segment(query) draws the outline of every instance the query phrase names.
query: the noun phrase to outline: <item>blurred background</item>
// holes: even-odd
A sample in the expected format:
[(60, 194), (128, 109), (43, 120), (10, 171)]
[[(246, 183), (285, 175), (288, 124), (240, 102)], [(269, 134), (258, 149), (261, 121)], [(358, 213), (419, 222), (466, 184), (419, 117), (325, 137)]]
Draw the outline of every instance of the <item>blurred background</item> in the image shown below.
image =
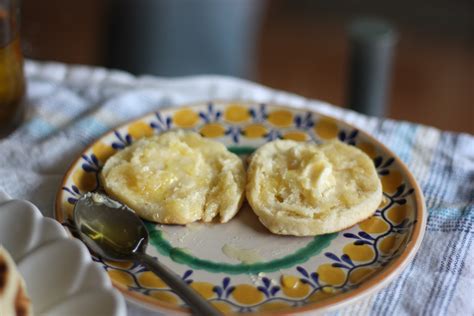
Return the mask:
[(271, 87), (326, 101), (339, 106), (347, 106), (351, 47), (348, 34), (348, 25), (354, 18), (365, 16), (381, 18), (391, 23), (397, 32), (387, 104), (387, 117), (431, 125), (448, 130), (474, 133), (474, 0), (401, 0), (395, 1), (357, 0), (199, 0), (90, 0), (72, 1), (50, 0), (22, 0), (22, 34), (24, 55), (28, 58), (119, 68), (137, 74), (151, 74), (161, 76), (177, 76), (199, 74), (223, 74), (249, 79)]

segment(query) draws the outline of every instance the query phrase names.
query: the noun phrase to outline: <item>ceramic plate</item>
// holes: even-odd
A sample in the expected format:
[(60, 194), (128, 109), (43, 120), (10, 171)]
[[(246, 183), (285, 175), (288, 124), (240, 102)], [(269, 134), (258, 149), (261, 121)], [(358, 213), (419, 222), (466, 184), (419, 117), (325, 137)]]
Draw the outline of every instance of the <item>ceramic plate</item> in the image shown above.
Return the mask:
[[(319, 311), (338, 307), (377, 290), (395, 278), (415, 254), (420, 244), (425, 227), (426, 214), (422, 193), (414, 178), (398, 157), (370, 136), (341, 121), (306, 110), (261, 104), (216, 102), (185, 107), (161, 110), (119, 127), (103, 136), (85, 150), (69, 169), (57, 197), (56, 218), (62, 223), (69, 219), (75, 203), (82, 193), (99, 189), (98, 174), (107, 158), (134, 142), (138, 138), (175, 128), (190, 129), (224, 144), (233, 152), (244, 157), (263, 144), (278, 138), (319, 142), (335, 138), (360, 148), (372, 158), (383, 184), (384, 198), (374, 216), (347, 230), (337, 233), (313, 237), (291, 237), (272, 235), (261, 225), (249, 207), (245, 204), (237, 216), (227, 224), (194, 224), (186, 226), (147, 224), (151, 239), (148, 253), (159, 258), (205, 297), (223, 311), (249, 313)], [(107, 271), (114, 285), (130, 299), (155, 309), (179, 312), (187, 311), (182, 301), (157, 277), (140, 265), (105, 261), (95, 258)], [(221, 249), (226, 245), (255, 252), (262, 258), (259, 263), (245, 264), (226, 256)]]
[(34, 315), (60, 316), (65, 315), (107, 315), (122, 316), (126, 315), (126, 307), (122, 295), (111, 286), (110, 281), (101, 267), (92, 261), (85, 246), (78, 241), (68, 238), (66, 232), (61, 225), (52, 219), (43, 217), (39, 210), (31, 203), (21, 200), (12, 200), (0, 193), (0, 243), (11, 255), (25, 281), (27, 292), (32, 302)]

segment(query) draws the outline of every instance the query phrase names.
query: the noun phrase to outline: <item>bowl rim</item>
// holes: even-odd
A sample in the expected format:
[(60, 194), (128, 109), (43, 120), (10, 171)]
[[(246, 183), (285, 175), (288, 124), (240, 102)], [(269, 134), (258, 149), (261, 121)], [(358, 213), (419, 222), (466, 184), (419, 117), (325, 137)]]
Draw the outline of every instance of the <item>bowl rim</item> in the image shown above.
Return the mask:
[[(18, 270), (22, 268), (21, 263), (33, 260), (30, 256), (34, 257), (47, 250), (69, 247), (73, 247), (73, 253), (81, 258), (79, 266), (82, 271), (82, 277), (92, 273), (91, 267), (95, 269), (99, 268), (90, 256), (87, 248), (83, 243), (76, 239), (69, 238), (69, 231), (55, 219), (44, 215), (38, 207), (29, 200), (13, 198), (7, 194), (3, 194), (0, 198), (0, 207), (7, 207), (6, 211), (0, 212), (0, 218), (3, 216), (14, 216), (17, 220), (19, 215), (24, 220), (28, 217), (32, 222), (34, 233), (29, 237), (37, 241), (34, 242), (30, 241), (24, 253), (18, 259), (13, 259)], [(114, 315), (125, 315), (126, 311), (125, 301), (110, 280), (106, 278), (100, 280), (98, 284), (100, 289), (113, 296), (114, 299), (110, 306), (115, 310)], [(80, 285), (82, 281), (73, 280), (80, 286), (75, 285), (72, 292), (63, 294), (63, 296), (59, 298), (68, 300), (84, 293), (84, 288)], [(28, 210), (19, 214), (12, 214), (12, 210), (8, 208), (16, 205), (21, 202), (21, 207)], [(45, 308), (47, 312), (64, 303), (64, 300), (60, 300)], [(53, 256), (47, 256), (48, 262), (57, 261), (59, 257)], [(23, 230), (13, 232), (13, 236), (20, 234), (25, 234)], [(31, 288), (26, 284), (26, 292), (31, 296)], [(29, 280), (22, 275), (23, 280), (27, 283)], [(104, 269), (99, 269), (100, 273), (105, 273)], [(12, 253), (12, 251), (7, 249), (0, 243), (8, 252)], [(43, 229), (37, 229), (41, 224)], [(34, 301), (31, 302), (34, 310)], [(49, 223), (46, 227), (44, 223)], [(47, 235), (46, 239), (42, 238)]]

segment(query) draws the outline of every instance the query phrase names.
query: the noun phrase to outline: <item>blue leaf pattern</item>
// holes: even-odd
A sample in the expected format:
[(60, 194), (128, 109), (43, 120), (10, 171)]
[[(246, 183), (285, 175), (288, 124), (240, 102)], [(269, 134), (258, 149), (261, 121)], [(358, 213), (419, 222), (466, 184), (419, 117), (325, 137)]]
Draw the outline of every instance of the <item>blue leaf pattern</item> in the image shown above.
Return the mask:
[(336, 261), (340, 261), (340, 260), (335, 254), (328, 252), (327, 253), (326, 251), (325, 256), (331, 259)]
[(267, 288), (269, 287), (271, 282), (270, 281), (268, 278), (264, 277), (262, 280), (266, 288)]
[(348, 255), (347, 254), (343, 254), (341, 257), (342, 260), (352, 266), (354, 265), (352, 261)]
[(257, 289), (263, 293), (264, 293), (267, 298), (269, 295), (269, 294), (266, 288), (262, 286), (258, 286)]
[(307, 278), (309, 278), (309, 275), (305, 268), (301, 266), (297, 266), (296, 268), (299, 273), (300, 273)]
[(369, 240), (374, 240), (374, 238), (365, 232), (363, 231), (361, 231), (357, 234), (361, 237)]
[(343, 236), (347, 238), (357, 239), (361, 239), (359, 237), (351, 233), (344, 233)]
[(228, 297), (235, 289), (235, 287), (234, 286), (230, 286), (226, 291), (226, 297)]
[(222, 296), (222, 291), (220, 287), (218, 286), (214, 286), (213, 291), (217, 294), (219, 298)]
[(230, 278), (229, 277), (225, 277), (223, 280), (222, 285), (223, 283), (223, 289), (226, 289), (230, 282)]
[(350, 269), (349, 267), (343, 264), (339, 263), (332, 263), (332, 266), (338, 268)]
[(275, 295), (280, 289), (281, 288), (277, 286), (273, 286), (275, 287), (272, 287), (270, 292), (271, 296), (275, 296)]
[(187, 279), (191, 274), (192, 276), (193, 270), (187, 270), (183, 275), (182, 279), (186, 280), (184, 279)]

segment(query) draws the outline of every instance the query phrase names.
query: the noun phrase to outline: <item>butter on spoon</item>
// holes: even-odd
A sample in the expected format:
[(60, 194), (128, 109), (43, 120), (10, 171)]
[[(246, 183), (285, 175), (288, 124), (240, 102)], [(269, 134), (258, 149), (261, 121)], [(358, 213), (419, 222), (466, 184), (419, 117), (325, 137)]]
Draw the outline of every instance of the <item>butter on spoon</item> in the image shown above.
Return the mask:
[(73, 217), (79, 236), (91, 250), (105, 259), (119, 261), (134, 261), (143, 264), (171, 287), (190, 307), (196, 315), (222, 315), (219, 311), (184, 282), (178, 275), (158, 261), (145, 253), (148, 242), (148, 233), (141, 219), (130, 208), (100, 193), (86, 193), (76, 202)]

